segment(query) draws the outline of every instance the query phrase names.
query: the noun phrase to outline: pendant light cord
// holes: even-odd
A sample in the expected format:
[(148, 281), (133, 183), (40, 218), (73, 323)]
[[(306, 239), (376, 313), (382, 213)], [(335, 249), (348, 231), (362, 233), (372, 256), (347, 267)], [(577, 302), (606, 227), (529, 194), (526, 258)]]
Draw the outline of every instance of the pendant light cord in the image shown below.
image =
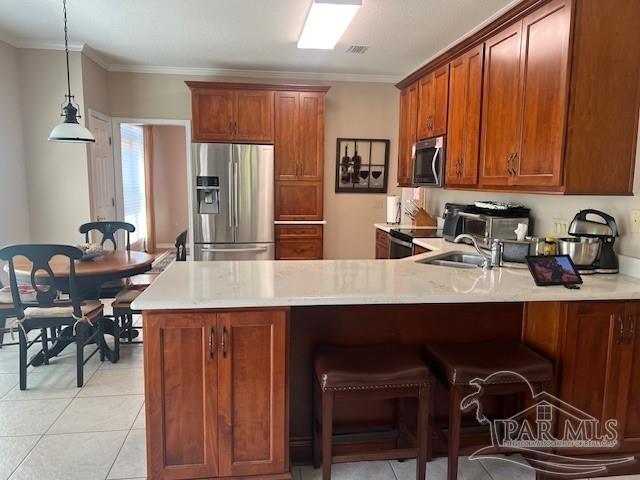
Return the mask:
[(68, 43), (67, 17), (66, 0), (63, 0), (64, 27), (65, 47), (66, 62), (67, 72), (68, 94), (68, 99), (70, 103), (71, 100), (70, 77), (69, 54)]

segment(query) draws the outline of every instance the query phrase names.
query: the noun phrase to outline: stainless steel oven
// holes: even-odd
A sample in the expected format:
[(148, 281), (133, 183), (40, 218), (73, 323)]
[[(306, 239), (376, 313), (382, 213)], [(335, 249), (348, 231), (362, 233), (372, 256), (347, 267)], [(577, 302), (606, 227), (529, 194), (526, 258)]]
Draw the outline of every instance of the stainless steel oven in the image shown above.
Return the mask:
[(408, 257), (413, 255), (413, 246), (412, 242), (408, 242), (404, 240), (391, 236), (390, 237), (390, 248), (389, 259), (398, 259)]
[(436, 187), (444, 187), (444, 179), (445, 149), (446, 137), (441, 136), (416, 143), (413, 148), (413, 175), (412, 182), (415, 186)]

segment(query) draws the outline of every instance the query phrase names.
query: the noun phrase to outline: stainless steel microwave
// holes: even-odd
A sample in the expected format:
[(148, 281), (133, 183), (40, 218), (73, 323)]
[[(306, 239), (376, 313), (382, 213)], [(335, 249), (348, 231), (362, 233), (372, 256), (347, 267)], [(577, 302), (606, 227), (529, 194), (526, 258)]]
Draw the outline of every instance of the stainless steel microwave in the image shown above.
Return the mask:
[(445, 149), (446, 137), (442, 136), (418, 142), (413, 146), (413, 173), (412, 182), (415, 186), (436, 187), (444, 187), (444, 179)]

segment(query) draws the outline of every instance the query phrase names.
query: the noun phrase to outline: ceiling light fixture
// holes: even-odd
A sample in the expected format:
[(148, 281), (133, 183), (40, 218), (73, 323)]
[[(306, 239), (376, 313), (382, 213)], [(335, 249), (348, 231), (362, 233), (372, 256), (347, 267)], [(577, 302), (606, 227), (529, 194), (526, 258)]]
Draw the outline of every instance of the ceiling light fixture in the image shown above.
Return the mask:
[(297, 44), (297, 48), (312, 49), (333, 49), (351, 22), (362, 5), (362, 0), (312, 0), (312, 4), (308, 14), (301, 34)]
[(68, 90), (62, 105), (62, 115), (65, 121), (53, 128), (49, 136), (48, 140), (54, 142), (87, 143), (94, 143), (95, 139), (91, 132), (86, 128), (78, 123), (78, 118), (82, 118), (78, 113), (78, 105), (73, 102), (74, 97), (71, 93), (70, 82), (69, 52), (68, 45), (67, 18), (66, 0), (63, 0), (64, 26), (64, 36), (66, 61), (67, 83)]

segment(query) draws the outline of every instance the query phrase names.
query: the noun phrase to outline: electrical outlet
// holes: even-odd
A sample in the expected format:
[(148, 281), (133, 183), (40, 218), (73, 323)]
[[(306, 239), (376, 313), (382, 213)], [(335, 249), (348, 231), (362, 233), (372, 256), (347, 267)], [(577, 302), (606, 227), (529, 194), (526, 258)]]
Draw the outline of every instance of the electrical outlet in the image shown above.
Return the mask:
[(639, 234), (640, 232), (640, 210), (631, 210), (631, 233), (635, 234)]
[(555, 219), (553, 220), (554, 228), (554, 233), (559, 234), (567, 234), (568, 228), (569, 223), (567, 219)]

